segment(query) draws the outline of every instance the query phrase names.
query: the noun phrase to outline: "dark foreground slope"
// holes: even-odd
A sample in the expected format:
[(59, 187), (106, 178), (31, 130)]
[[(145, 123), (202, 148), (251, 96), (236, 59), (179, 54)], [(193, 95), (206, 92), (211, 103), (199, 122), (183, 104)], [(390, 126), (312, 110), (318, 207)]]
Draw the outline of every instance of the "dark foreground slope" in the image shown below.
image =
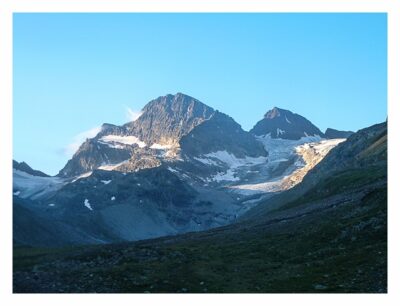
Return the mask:
[[(386, 135), (384, 124), (349, 137), (350, 144), (340, 146), (326, 157), (329, 163), (337, 163), (337, 169), (330, 167), (325, 176), (321, 171), (330, 165), (322, 164), (319, 173), (313, 174), (305, 182), (318, 178), (317, 183), (307, 185), (307, 191), (295, 199), (281, 197), (281, 203), (272, 210), (257, 210), (257, 216), (251, 216), (235, 224), (207, 231), (131, 243), (58, 249), (40, 249), (19, 247), (14, 250), (14, 292), (21, 292), (331, 292), (387, 292), (387, 190)], [(350, 155), (351, 147), (356, 154)]]

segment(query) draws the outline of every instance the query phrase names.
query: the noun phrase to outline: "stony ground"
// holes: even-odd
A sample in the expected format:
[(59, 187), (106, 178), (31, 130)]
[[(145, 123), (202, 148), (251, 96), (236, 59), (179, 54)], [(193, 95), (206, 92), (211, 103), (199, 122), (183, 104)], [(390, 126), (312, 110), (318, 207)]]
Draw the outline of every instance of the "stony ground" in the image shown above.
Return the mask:
[(312, 201), (301, 201), (258, 218), (204, 232), (130, 243), (56, 249), (14, 248), (14, 292), (137, 292), (141, 293), (156, 292), (182, 293), (247, 292), (253, 293), (292, 292), (359, 292), (382, 293), (387, 291), (387, 213), (386, 180), (378, 180), (361, 188), (315, 196)]

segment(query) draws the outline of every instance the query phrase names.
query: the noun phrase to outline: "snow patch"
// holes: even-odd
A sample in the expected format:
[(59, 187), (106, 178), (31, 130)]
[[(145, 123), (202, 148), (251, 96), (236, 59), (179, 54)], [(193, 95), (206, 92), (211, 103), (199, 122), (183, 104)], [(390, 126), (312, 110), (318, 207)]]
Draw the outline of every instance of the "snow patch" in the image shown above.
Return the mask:
[(204, 164), (211, 165), (216, 165), (214, 166), (218, 165), (215, 161), (207, 158), (194, 157), (194, 159)]
[(167, 150), (172, 148), (172, 145), (163, 145), (156, 143), (155, 143), (149, 148), (153, 149), (162, 150)]
[(18, 190), (19, 191), (14, 192), (13, 195), (17, 196), (22, 192)]
[(291, 124), (291, 123), (287, 118), (285, 114), (285, 119), (287, 123)]
[(89, 177), (92, 173), (92, 171), (91, 171), (84, 173), (78, 176), (74, 179), (73, 178), (72, 182), (78, 181), (77, 180), (82, 178)]
[(178, 173), (180, 172), (170, 167), (167, 168), (167, 169), (172, 172), (174, 173)]
[(217, 182), (226, 181), (238, 181), (240, 178), (235, 175), (237, 169), (241, 167), (257, 165), (262, 164), (267, 162), (268, 158), (263, 156), (257, 157), (252, 157), (246, 156), (243, 158), (238, 158), (233, 154), (226, 151), (218, 151), (206, 154), (202, 157), (196, 157), (195, 159), (205, 164), (214, 165), (218, 165), (222, 164), (230, 168), (225, 172), (220, 172), (206, 180), (209, 181), (213, 181)]
[(237, 168), (243, 166), (247, 166), (265, 163), (267, 161), (267, 157), (262, 156), (258, 157), (252, 157), (246, 156), (243, 158), (238, 158), (233, 154), (230, 153), (226, 151), (216, 151), (218, 152), (214, 152), (203, 155), (211, 162), (210, 159), (214, 161), (221, 162), (225, 164), (231, 168)]
[(112, 196), (111, 199), (111, 201), (114, 201), (116, 199), (115, 196)]
[(101, 182), (105, 184), (105, 185), (109, 184), (112, 180), (101, 180)]
[(277, 136), (283, 135), (285, 132), (285, 131), (278, 128), (277, 128), (276, 132)]
[(252, 184), (246, 184), (234, 186), (230, 186), (229, 188), (234, 189), (239, 193), (245, 195), (249, 195), (261, 193), (265, 193), (281, 191), (282, 189), (282, 185), (286, 177), (283, 177), (279, 179), (274, 181), (269, 181), (260, 183)]
[(133, 136), (127, 136), (111, 135), (107, 135), (100, 138), (99, 142), (103, 142), (110, 146), (111, 147), (117, 148), (121, 148), (121, 144), (126, 145), (132, 145), (137, 144), (140, 148), (144, 148), (148, 145), (144, 142), (140, 141), (137, 137)]
[(117, 164), (109, 164), (103, 165), (98, 168), (99, 169), (107, 171), (111, 171), (115, 169), (125, 163), (129, 161), (130, 160), (126, 160), (124, 161), (123, 161)]
[(93, 209), (92, 210), (91, 204), (90, 204), (88, 199), (85, 199), (84, 203), (85, 207), (86, 207), (90, 210), (92, 211)]
[(211, 178), (206, 181), (213, 181), (217, 182), (226, 181), (237, 181), (241, 179), (235, 175), (235, 171), (233, 169), (229, 169), (224, 173), (225, 172), (221, 172), (215, 175)]

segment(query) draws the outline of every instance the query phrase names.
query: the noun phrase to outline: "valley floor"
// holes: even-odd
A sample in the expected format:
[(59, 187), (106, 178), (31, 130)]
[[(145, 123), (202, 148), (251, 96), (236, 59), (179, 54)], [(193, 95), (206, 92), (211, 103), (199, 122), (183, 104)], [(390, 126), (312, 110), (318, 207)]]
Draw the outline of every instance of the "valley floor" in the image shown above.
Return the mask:
[(52, 249), (44, 249), (21, 247), (14, 248), (14, 292), (73, 292), (158, 293), (162, 292), (173, 293), (239, 293), (346, 292), (383, 293), (387, 291), (387, 198), (386, 180), (375, 182), (362, 188), (326, 196), (296, 206), (274, 211), (262, 217), (207, 231), (129, 243)]

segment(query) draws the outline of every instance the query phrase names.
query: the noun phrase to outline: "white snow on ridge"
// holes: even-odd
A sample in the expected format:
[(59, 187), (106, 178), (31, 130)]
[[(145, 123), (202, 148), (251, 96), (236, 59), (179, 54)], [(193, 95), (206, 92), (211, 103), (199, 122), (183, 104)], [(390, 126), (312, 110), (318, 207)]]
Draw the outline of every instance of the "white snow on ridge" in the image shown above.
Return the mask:
[(92, 210), (91, 204), (90, 204), (88, 199), (85, 199), (84, 203), (85, 207), (86, 207), (90, 210), (92, 211), (93, 209)]
[(141, 148), (145, 147), (148, 145), (144, 142), (140, 141), (137, 137), (133, 136), (127, 136), (111, 135), (107, 135), (100, 138), (100, 142), (103, 142), (107, 144), (111, 147), (117, 148), (121, 148), (120, 144), (127, 145), (132, 145), (136, 144)]
[(101, 180), (102, 183), (106, 185), (110, 183), (112, 180)]
[(287, 119), (286, 115), (285, 114), (285, 116), (286, 122), (290, 124), (292, 123)]

